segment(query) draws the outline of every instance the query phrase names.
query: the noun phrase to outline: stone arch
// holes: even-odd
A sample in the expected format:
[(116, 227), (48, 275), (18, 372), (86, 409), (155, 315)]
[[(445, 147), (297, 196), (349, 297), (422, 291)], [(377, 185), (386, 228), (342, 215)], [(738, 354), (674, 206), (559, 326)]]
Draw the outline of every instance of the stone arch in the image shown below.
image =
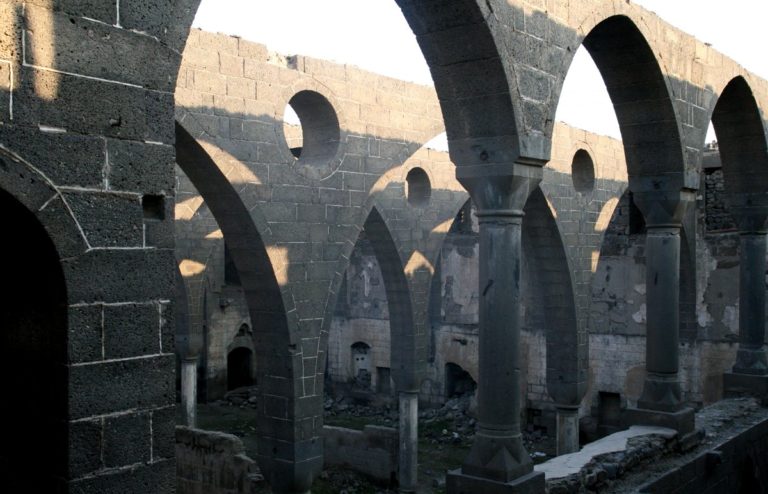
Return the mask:
[(270, 328), (269, 333), (276, 336), (282, 333), (288, 345), (287, 336), (288, 323), (285, 314), (285, 306), (278, 281), (261, 235), (255, 225), (250, 213), (231, 184), (199, 144), (178, 122), (176, 126), (177, 162), (199, 191), (218, 223), (227, 242), (232, 259), (236, 267), (248, 301), (249, 310), (257, 333), (261, 334), (264, 328)]
[[(70, 309), (68, 305), (78, 291), (70, 289), (79, 282), (78, 274), (67, 268), (69, 263), (79, 259), (88, 249), (87, 243), (63, 197), (44, 175), (16, 154), (0, 146), (0, 206), (3, 212), (3, 230), (8, 236), (0, 247), (4, 259), (16, 266), (7, 268), (4, 273), (4, 290), (0, 307), (0, 348), (3, 352), (0, 368), (3, 376), (23, 375), (24, 379), (4, 379), (4, 390), (11, 399), (0, 401), (0, 416), (5, 422), (14, 424), (7, 432), (0, 450), (0, 473), (4, 477), (3, 485), (13, 491), (59, 491), (72, 474), (73, 462), (69, 459), (75, 452), (70, 450), (70, 396), (76, 400), (83, 390), (70, 385), (70, 364), (93, 359), (88, 349), (93, 342), (84, 334), (69, 335), (70, 316), (77, 322), (79, 309)], [(43, 442), (49, 450), (49, 466), (42, 473), (35, 459)]]
[(420, 374), (417, 369), (417, 349), (411, 294), (402, 259), (389, 229), (377, 208), (373, 206), (364, 224), (364, 229), (370, 241), (379, 264), (383, 279), (388, 303), (391, 335), (390, 364), (393, 378), (399, 390), (408, 391), (418, 389), (420, 381)]
[[(624, 15), (614, 15), (601, 20), (584, 37), (582, 43), (589, 53), (602, 76), (615, 110), (622, 136), (631, 186), (635, 188), (668, 188), (660, 182), (668, 181), (671, 186), (683, 187), (684, 173), (684, 157), (680, 130), (670, 89), (655, 54), (643, 34), (632, 19)], [(570, 64), (575, 53), (573, 48), (565, 64)], [(553, 104), (552, 113), (557, 108)]]
[[(4, 294), (0, 317), (1, 328), (0, 343), (3, 353), (1, 368), (4, 376), (22, 375), (23, 379), (4, 379), (5, 398), (0, 406), (0, 415), (6, 423), (12, 423), (0, 449), (0, 471), (3, 475), (4, 485), (12, 491), (23, 491), (35, 486), (42, 491), (56, 491), (57, 477), (67, 475), (67, 448), (61, 437), (67, 437), (67, 327), (66, 286), (57, 253), (45, 230), (32, 213), (8, 193), (0, 191), (0, 205), (4, 218), (4, 231), (18, 235), (14, 241), (6, 240), (0, 250), (5, 260), (17, 263), (25, 269), (6, 269), (3, 278), (4, 284), (13, 288)], [(54, 459), (51, 471), (46, 468), (42, 473), (30, 463), (37, 452), (36, 445), (53, 441)]]
[(518, 129), (523, 128), (522, 117), (513, 107), (511, 94), (517, 93), (515, 77), (507, 77), (506, 70), (513, 70), (510, 66), (505, 67), (494, 34), (495, 29), (501, 29), (492, 3), (473, 0), (423, 2), (408, 0), (396, 0), (415, 35), (431, 71), (443, 112), (452, 160), (458, 165), (486, 163), (507, 163), (514, 160), (520, 152)]
[[(766, 230), (768, 226), (768, 151), (763, 120), (751, 88), (745, 79), (740, 76), (731, 80), (723, 90), (712, 113), (712, 122), (718, 142), (725, 186), (726, 202), (739, 229), (739, 347), (733, 372), (739, 373), (765, 375), (768, 364), (768, 356), (765, 345), (766, 309), (765, 281), (766, 259)], [(727, 394), (734, 388), (733, 374), (726, 374), (724, 385)]]
[(768, 148), (766, 140), (766, 133), (761, 114), (751, 88), (743, 77), (737, 76), (730, 81), (721, 92), (712, 114), (712, 122), (717, 138), (721, 159), (726, 190), (730, 194), (764, 194), (768, 188)]
[(529, 265), (529, 274), (537, 279), (529, 281), (529, 288), (536, 286), (537, 302), (541, 304), (538, 323), (542, 325), (546, 332), (547, 349), (546, 354), (546, 369), (547, 391), (558, 405), (578, 406), (586, 391), (588, 364), (588, 345), (583, 335), (584, 327), (578, 323), (571, 270), (559, 229), (542, 190), (537, 187), (529, 197), (524, 209), (525, 214), (522, 227), (522, 242), (525, 262)]
[[(296, 480), (287, 470), (293, 467), (285, 463), (285, 458), (294, 458), (294, 452), (275, 445), (286, 441), (295, 442), (297, 437), (282, 426), (289, 412), (293, 416), (293, 409), (299, 397), (303, 396), (301, 375), (303, 371), (301, 358), (295, 359), (300, 346), (292, 340), (287, 311), (282, 285), (279, 281), (264, 242), (252, 215), (231, 183), (197, 141), (177, 122), (176, 127), (176, 142), (177, 162), (198, 190), (218, 223), (230, 249), (230, 253), (239, 275), (254, 332), (254, 345), (256, 352), (256, 374), (261, 402), (273, 403), (275, 408), (266, 405), (258, 408), (256, 425), (260, 464), (268, 474), (273, 488), (278, 491), (284, 490)], [(310, 472), (319, 467), (313, 463), (306, 466), (306, 476), (302, 476), (307, 488), (313, 476)]]

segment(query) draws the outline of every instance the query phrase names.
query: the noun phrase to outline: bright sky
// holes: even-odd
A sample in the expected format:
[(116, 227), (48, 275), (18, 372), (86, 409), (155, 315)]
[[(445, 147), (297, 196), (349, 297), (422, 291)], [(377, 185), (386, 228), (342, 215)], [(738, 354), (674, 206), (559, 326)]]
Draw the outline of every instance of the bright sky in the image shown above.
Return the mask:
[[(203, 0), (198, 11), (194, 26), (210, 31), (227, 33), (266, 44), (270, 49), (285, 54), (302, 54), (354, 65), (377, 73), (424, 84), (432, 84), (430, 73), (411, 31), (394, 0)], [(637, 4), (655, 12), (670, 23), (712, 45), (763, 78), (768, 79), (768, 59), (765, 55), (765, 21), (768, 17), (768, 0), (632, 0)], [(599, 73), (584, 49), (579, 49), (565, 83), (556, 118), (589, 131), (619, 138), (620, 134), (613, 109)]]

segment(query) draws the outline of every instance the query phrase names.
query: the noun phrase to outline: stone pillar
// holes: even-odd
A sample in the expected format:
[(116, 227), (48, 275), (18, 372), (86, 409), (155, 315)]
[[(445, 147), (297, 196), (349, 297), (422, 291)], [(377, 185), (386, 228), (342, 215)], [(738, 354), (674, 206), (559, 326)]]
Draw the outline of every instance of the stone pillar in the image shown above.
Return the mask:
[(565, 407), (557, 406), (556, 411), (556, 437), (557, 435), (556, 453), (558, 456), (579, 451), (579, 407)]
[(768, 218), (768, 206), (745, 206), (750, 202), (743, 197), (729, 199), (733, 214), (740, 228), (739, 342), (739, 346), (735, 364), (731, 372), (724, 375), (724, 392), (725, 396), (752, 395), (761, 398), (764, 402), (768, 402), (768, 353), (765, 342), (766, 318), (765, 305), (766, 301), (765, 286), (766, 258), (766, 218)]
[(740, 285), (739, 308), (739, 328), (740, 332), (739, 347), (736, 363), (733, 369), (734, 373), (761, 375), (768, 374), (768, 362), (766, 358), (765, 335), (766, 318), (765, 301), (766, 232), (741, 232), (740, 237)]
[(460, 469), (448, 473), (447, 489), (450, 494), (489, 492), (500, 493), (527, 492), (544, 492), (544, 475), (533, 471), (532, 461), (523, 444), (520, 426), (520, 409), (524, 387), (520, 380), (520, 308), (521, 230), (524, 206), (529, 194), (541, 181), (541, 167), (516, 164), (509, 176), (482, 176), (482, 169), (474, 170), (457, 169), (457, 177), (469, 192), (476, 206), (480, 229), (479, 276), (479, 325), (478, 428), (471, 451)]
[(693, 409), (685, 406), (679, 379), (679, 286), (681, 221), (687, 205), (693, 202), (694, 196), (691, 191), (673, 191), (653, 190), (634, 193), (634, 198), (646, 221), (646, 376), (642, 394), (635, 409), (628, 410), (627, 417), (630, 423), (658, 425), (675, 429), (682, 434), (693, 432), (694, 424)]
[(193, 357), (186, 357), (182, 360), (181, 369), (181, 398), (185, 425), (192, 428), (196, 427), (196, 413), (197, 391), (197, 356)]
[(418, 440), (417, 436), (418, 428), (418, 392), (399, 392), (399, 453), (398, 457), (399, 475), (399, 484), (400, 492), (416, 492), (417, 483), (418, 451)]

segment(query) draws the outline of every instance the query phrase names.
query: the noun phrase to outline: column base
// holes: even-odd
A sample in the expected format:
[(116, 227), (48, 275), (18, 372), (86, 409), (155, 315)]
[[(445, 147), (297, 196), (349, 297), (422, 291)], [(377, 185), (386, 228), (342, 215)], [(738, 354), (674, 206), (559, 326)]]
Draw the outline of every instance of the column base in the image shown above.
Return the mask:
[(682, 391), (677, 374), (664, 374), (647, 372), (642, 393), (637, 403), (637, 409), (657, 410), (669, 413), (673, 413), (686, 409), (682, 397)]
[(670, 412), (639, 408), (628, 408), (623, 411), (623, 420), (626, 426), (635, 425), (648, 425), (668, 428), (677, 431), (681, 438), (695, 431), (695, 414), (693, 408), (687, 408), (674, 412)]
[(768, 406), (768, 375), (764, 375), (744, 374), (732, 372), (726, 372), (723, 376), (723, 383), (724, 397), (728, 398), (732, 397), (753, 396), (759, 399), (764, 406)]
[(749, 347), (745, 344), (741, 344), (738, 351), (735, 364), (731, 372), (735, 374), (745, 374), (763, 376), (768, 375), (768, 354), (765, 345), (753, 347)]
[(541, 494), (545, 493), (545, 477), (543, 472), (532, 472), (508, 482), (503, 482), (467, 475), (463, 473), (460, 469), (448, 472), (446, 480), (447, 494), (454, 494)]

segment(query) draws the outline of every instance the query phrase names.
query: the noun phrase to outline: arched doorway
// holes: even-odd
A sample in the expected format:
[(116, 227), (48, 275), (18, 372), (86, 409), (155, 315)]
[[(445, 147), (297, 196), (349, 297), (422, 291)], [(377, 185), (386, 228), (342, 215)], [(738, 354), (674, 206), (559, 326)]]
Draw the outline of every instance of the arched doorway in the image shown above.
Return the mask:
[(254, 384), (253, 379), (253, 353), (249, 348), (243, 347), (237, 347), (229, 352), (227, 358), (227, 386), (228, 390), (251, 386)]
[(351, 345), (352, 372), (353, 386), (358, 388), (367, 390), (371, 388), (371, 358), (370, 353), (371, 349), (369, 345), (363, 342), (357, 342)]
[(445, 364), (445, 385), (446, 389), (445, 394), (446, 399), (448, 399), (466, 394), (470, 394), (475, 392), (477, 384), (470, 374), (459, 365), (452, 363)]
[[(4, 491), (11, 492), (59, 492), (69, 474), (68, 430), (67, 335), (67, 300), (66, 287), (57, 252), (48, 234), (32, 213), (7, 192), (0, 190), (0, 208), (5, 239), (0, 245), (0, 257), (7, 263), (3, 272), (3, 291), (0, 306), (0, 374), (3, 378), (4, 397), (0, 402), (0, 414), (6, 429), (0, 448), (0, 474)], [(45, 453), (45, 465), (41, 469), (40, 456)]]

